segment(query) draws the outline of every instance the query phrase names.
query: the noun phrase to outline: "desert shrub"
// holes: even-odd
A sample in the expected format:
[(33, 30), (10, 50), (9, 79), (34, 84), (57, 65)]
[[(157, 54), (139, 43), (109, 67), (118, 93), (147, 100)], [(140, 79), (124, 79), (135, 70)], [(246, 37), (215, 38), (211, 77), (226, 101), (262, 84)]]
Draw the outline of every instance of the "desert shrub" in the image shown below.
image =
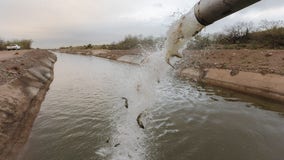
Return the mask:
[(165, 40), (165, 38), (161, 37), (156, 38), (152, 36), (146, 37), (144, 37), (140, 35), (139, 36), (127, 35), (124, 39), (118, 42), (112, 42), (111, 44), (95, 45), (91, 48), (96, 49), (105, 49), (116, 50), (116, 49), (120, 50), (135, 49), (139, 49), (154, 50), (158, 48), (162, 48), (162, 45)]
[(258, 44), (260, 48), (278, 49), (283, 49), (284, 47), (284, 27), (280, 28), (273, 28), (268, 30), (256, 32), (252, 33), (250, 36), (254, 44)]
[(284, 27), (284, 22), (283, 20), (273, 21), (274, 20), (270, 21), (265, 19), (266, 20), (262, 20), (259, 25), (258, 28), (258, 30), (262, 31), (269, 30), (273, 29), (282, 28)]
[(200, 35), (196, 35), (188, 44), (187, 48), (191, 49), (195, 49), (199, 50), (200, 49), (204, 49), (210, 46), (211, 42), (212, 43), (210, 39), (209, 40), (209, 35), (205, 35), (203, 36), (199, 34)]
[(20, 40), (18, 44), (20, 46), (24, 49), (31, 49), (32, 41), (33, 40), (23, 39), (25, 40)]
[(5, 48), (5, 44), (4, 40), (0, 39), (0, 50), (4, 50)]
[(138, 46), (140, 42), (140, 41), (139, 37), (135, 36), (127, 35), (129, 36), (126, 36), (124, 40), (117, 43), (116, 45), (117, 49), (129, 49), (138, 48)]
[(242, 49), (240, 48), (256, 49), (260, 48), (267, 49), (284, 49), (284, 25), (283, 21), (270, 21), (264, 20), (257, 26), (250, 22), (246, 23), (240, 22), (230, 27), (226, 27), (224, 30), (224, 33), (216, 33), (212, 35), (207, 35), (199, 37), (197, 36), (194, 40), (189, 46), (189, 48), (198, 49), (203, 48), (208, 46), (217, 48), (232, 49)]
[(92, 49), (93, 48), (92, 44), (89, 44), (82, 47), (85, 49)]

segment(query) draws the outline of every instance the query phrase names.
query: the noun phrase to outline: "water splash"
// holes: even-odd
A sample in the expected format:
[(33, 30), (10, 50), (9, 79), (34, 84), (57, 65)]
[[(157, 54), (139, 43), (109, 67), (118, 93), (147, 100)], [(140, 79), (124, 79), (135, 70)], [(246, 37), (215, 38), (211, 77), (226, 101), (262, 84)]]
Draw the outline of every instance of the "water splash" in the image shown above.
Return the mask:
[[(145, 159), (146, 152), (147, 138), (145, 132), (147, 132), (147, 119), (151, 118), (151, 110), (157, 101), (157, 96), (156, 87), (161, 81), (167, 77), (167, 72), (170, 68), (161, 57), (164, 57), (166, 51), (166, 58), (169, 65), (170, 58), (174, 56), (181, 57), (180, 53), (184, 48), (186, 43), (205, 26), (200, 25), (196, 19), (193, 10), (184, 15), (169, 28), (167, 42), (166, 40), (165, 49), (161, 51), (151, 52), (144, 51), (142, 56), (144, 57), (139, 68), (138, 68), (134, 74), (125, 72), (126, 77), (123, 81), (118, 83), (119, 85), (123, 84), (121, 88), (115, 89), (121, 97), (127, 97), (129, 103), (129, 107), (126, 111), (123, 106), (120, 107), (124, 109), (123, 117), (114, 117), (114, 123), (115, 121), (113, 138), (117, 140), (119, 145), (111, 155), (111, 159), (124, 159), (127, 157), (135, 159)], [(141, 113), (143, 113), (143, 118), (146, 128), (146, 130), (140, 129), (136, 122), (136, 118)], [(164, 135), (170, 132), (176, 132), (176, 130), (171, 131), (165, 131)], [(134, 66), (130, 66), (129, 70)]]
[[(112, 89), (118, 97), (118, 106), (120, 114), (114, 114), (113, 121), (113, 133), (111, 137), (112, 143), (109, 148), (111, 152), (107, 149), (103, 147), (97, 154), (103, 157), (105, 156), (111, 159), (133, 159), (140, 160), (147, 159), (147, 146), (149, 142), (147, 140), (149, 135), (147, 127), (150, 122), (151, 116), (152, 118), (151, 111), (155, 109), (153, 107), (157, 101), (157, 87), (162, 81), (168, 77), (167, 72), (170, 68), (161, 57), (162, 57), (166, 54), (168, 64), (172, 56), (181, 57), (180, 53), (184, 48), (186, 43), (205, 26), (200, 25), (196, 19), (193, 11), (191, 11), (184, 15), (177, 21), (173, 23), (168, 32), (168, 37), (163, 50), (159, 50), (155, 52), (150, 52), (143, 50), (141, 65), (137, 68), (133, 74), (132, 70), (133, 66), (129, 66), (124, 72), (125, 78), (118, 79), (116, 88)], [(138, 126), (136, 119), (140, 113), (143, 113), (142, 121), (145, 126), (145, 131)], [(129, 108), (127, 109), (123, 106), (125, 101), (120, 98), (125, 96), (128, 100), (128, 104)], [(178, 130), (165, 130), (161, 136), (169, 133), (178, 132)]]
[(170, 58), (172, 57), (176, 57), (181, 58), (182, 56), (182, 51), (186, 48), (186, 44), (187, 44), (189, 40), (202, 30), (205, 26), (201, 25), (197, 20), (194, 14), (194, 10), (191, 10), (191, 11), (184, 15), (178, 20), (172, 24), (167, 33), (166, 50), (166, 62), (170, 65), (172, 66), (170, 62)]
[(196, 19), (194, 15), (194, 11), (190, 11), (173, 24), (170, 28), (167, 34), (168, 37), (163, 51), (159, 51), (152, 53), (144, 51), (142, 63), (141, 65), (134, 75), (127, 74), (127, 78), (119, 84), (125, 84), (122, 89), (117, 90), (121, 93), (117, 93), (123, 97), (127, 97), (129, 101), (129, 107), (125, 114), (125, 118), (116, 117), (116, 133), (114, 135), (117, 140), (121, 142), (119, 148), (112, 155), (112, 159), (125, 159), (126, 156), (136, 159), (146, 159), (145, 155), (146, 151), (144, 146), (146, 142), (146, 138), (144, 133), (146, 131), (139, 128), (136, 122), (136, 117), (141, 113), (146, 116), (143, 118), (151, 117), (151, 113), (149, 111), (154, 105), (157, 99), (156, 87), (166, 76), (167, 71), (169, 68), (165, 62), (161, 59), (166, 51), (166, 62), (171, 65), (170, 62), (170, 58), (174, 56), (181, 57), (181, 52), (185, 47), (186, 43), (204, 27)]
[[(167, 72), (170, 68), (161, 57), (164, 57), (164, 52), (160, 51), (154, 52), (143, 51), (143, 59), (140, 66), (126, 65), (122, 72), (125, 78), (117, 78), (116, 84), (112, 86), (113, 94), (117, 95), (117, 105), (113, 107), (118, 109), (112, 118), (113, 123), (111, 129), (112, 127), (111, 143), (102, 148), (96, 154), (102, 158), (113, 159), (135, 159), (140, 160), (147, 159), (147, 148), (149, 136), (148, 132), (148, 127), (151, 122), (151, 111), (157, 100), (157, 86), (165, 79)], [(144, 113), (142, 119), (145, 129), (141, 129), (137, 123), (136, 118), (140, 113)], [(124, 97), (128, 99), (128, 109), (125, 108), (125, 100), (120, 98)]]

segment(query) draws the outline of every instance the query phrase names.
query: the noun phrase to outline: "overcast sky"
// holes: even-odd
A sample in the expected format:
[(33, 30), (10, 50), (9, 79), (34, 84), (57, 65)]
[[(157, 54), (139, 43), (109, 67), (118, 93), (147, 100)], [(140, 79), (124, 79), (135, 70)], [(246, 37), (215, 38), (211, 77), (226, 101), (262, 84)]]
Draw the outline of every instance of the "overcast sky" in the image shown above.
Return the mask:
[[(46, 48), (51, 48), (63, 46), (88, 44), (89, 43), (95, 44), (110, 43), (123, 39), (125, 35), (131, 34), (136, 35), (141, 34), (146, 36), (150, 35), (159, 36), (164, 36), (168, 27), (178, 15), (173, 13), (184, 13), (190, 10), (198, 0), (79, 0), (0, 0), (0, 38), (5, 40), (12, 39), (34, 39), (33, 47)], [(262, 0), (262, 1), (222, 20), (217, 22), (205, 29), (208, 32), (222, 31), (225, 26), (241, 21), (252, 21), (256, 23), (262, 19), (273, 20), (284, 20), (284, 0)]]

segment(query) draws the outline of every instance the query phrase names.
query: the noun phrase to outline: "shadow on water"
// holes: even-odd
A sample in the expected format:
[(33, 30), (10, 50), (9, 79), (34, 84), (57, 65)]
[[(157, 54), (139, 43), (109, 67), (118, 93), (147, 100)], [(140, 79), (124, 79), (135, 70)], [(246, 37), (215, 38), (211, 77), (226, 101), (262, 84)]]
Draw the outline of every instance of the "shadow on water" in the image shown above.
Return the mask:
[[(28, 142), (19, 160), (45, 160), (56, 159), (61, 160), (84, 159), (88, 160), (99, 159), (133, 159), (137, 160), (168, 159), (196, 159), (200, 160), (215, 159), (228, 159), (232, 160), (247, 159), (265, 160), (270, 159), (281, 159), (284, 155), (282, 150), (284, 142), (284, 124), (283, 110), (279, 104), (242, 94), (214, 87), (203, 87), (177, 78), (172, 75), (172, 71), (168, 72), (161, 72), (160, 68), (156, 68), (151, 62), (147, 67), (142, 67), (110, 61), (101, 58), (62, 54), (58, 54), (58, 61), (55, 66), (55, 78), (48, 93), (35, 122)], [(146, 129), (140, 129), (135, 119), (141, 112), (146, 112), (143, 120)], [(124, 108), (125, 102), (121, 97), (128, 97), (129, 109)], [(163, 63), (157, 66), (164, 68)]]
[(224, 100), (230, 102), (247, 102), (246, 107), (254, 107), (265, 110), (279, 112), (280, 115), (284, 114), (284, 108), (282, 103), (267, 98), (261, 97), (255, 95), (247, 94), (220, 87), (213, 86), (211, 85), (207, 85), (203, 83), (196, 83), (186, 78), (181, 78), (180, 81), (185, 81), (183, 82), (188, 83), (193, 87), (195, 87), (198, 91), (202, 92), (206, 92), (206, 96), (207, 95), (212, 99), (210, 100), (219, 101), (219, 99), (215, 97), (218, 96)]
[(201, 85), (201, 90), (208, 92), (209, 97), (212, 93), (212, 96), (215, 95), (222, 97), (223, 97), (224, 100), (231, 102), (236, 102), (240, 101), (247, 102), (246, 107), (256, 107), (260, 109), (264, 109), (265, 110), (278, 112), (284, 114), (284, 108), (282, 103), (280, 102), (273, 101), (273, 100), (257, 96), (251, 95), (246, 94), (238, 92), (223, 88), (211, 86)]

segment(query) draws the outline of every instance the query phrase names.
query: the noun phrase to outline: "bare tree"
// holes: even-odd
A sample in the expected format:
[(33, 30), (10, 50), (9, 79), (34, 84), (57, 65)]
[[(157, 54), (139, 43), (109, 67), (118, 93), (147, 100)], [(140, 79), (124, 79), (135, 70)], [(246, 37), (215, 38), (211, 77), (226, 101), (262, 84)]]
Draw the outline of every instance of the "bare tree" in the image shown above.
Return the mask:
[(229, 27), (226, 27), (225, 29), (225, 33), (227, 36), (227, 41), (231, 43), (238, 43), (239, 41), (246, 40), (248, 37), (249, 33), (253, 32), (254, 30), (254, 24), (251, 22), (239, 22), (234, 25)]
[(284, 27), (284, 21), (282, 20), (275, 21), (271, 21), (264, 19), (266, 20), (262, 20), (260, 23), (259, 28), (261, 31), (266, 30), (275, 29), (279, 28)]

